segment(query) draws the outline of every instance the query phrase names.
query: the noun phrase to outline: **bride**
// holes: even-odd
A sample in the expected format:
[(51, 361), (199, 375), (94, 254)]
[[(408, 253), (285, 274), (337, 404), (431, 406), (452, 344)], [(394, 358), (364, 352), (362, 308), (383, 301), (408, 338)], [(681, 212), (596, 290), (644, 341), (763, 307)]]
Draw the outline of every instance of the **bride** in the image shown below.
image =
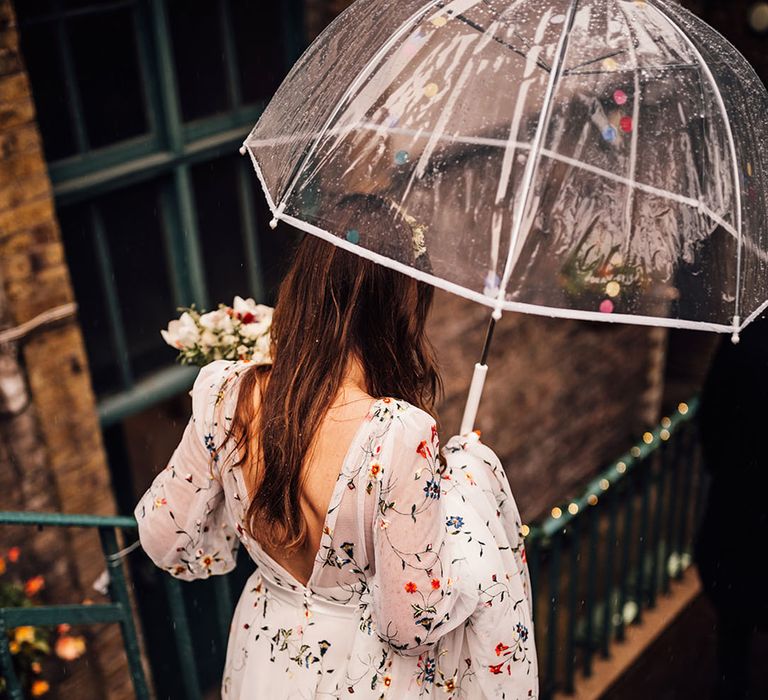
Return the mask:
[[(178, 447), (135, 509), (142, 546), (155, 563), (176, 577), (189, 580), (231, 572), (241, 543), (257, 566), (242, 592), (231, 626), (221, 695), (228, 699), (355, 697), (359, 698), (529, 698), (539, 696), (528, 574), (517, 509), (499, 460), (474, 434), (454, 437), (440, 450), (434, 406), (441, 381), (425, 328), (434, 288), (310, 236), (303, 238), (280, 290), (272, 326), (272, 364), (218, 360), (201, 369), (192, 389), (192, 415)], [(423, 257), (407, 219), (393, 229), (390, 244)]]

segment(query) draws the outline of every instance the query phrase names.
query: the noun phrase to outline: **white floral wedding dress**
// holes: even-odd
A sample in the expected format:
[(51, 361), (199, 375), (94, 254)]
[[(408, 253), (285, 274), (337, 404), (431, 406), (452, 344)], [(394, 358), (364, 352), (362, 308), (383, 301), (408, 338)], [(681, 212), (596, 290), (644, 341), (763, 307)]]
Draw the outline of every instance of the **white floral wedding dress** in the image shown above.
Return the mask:
[(438, 437), (432, 416), (394, 397), (375, 400), (348, 450), (331, 499), (314, 569), (306, 587), (266, 554), (243, 530), (248, 498), (240, 467), (232, 467), (231, 445), (217, 452), (232, 419), (240, 377), (250, 362), (220, 360), (202, 368), (192, 388), (193, 412), (177, 450), (135, 509), (142, 546), (155, 563), (180, 579), (190, 580), (228, 572), (234, 567), (236, 552), (241, 542), (258, 566), (242, 593), (232, 621), (222, 688), (223, 699), (343, 698), (407, 700), (411, 698), (473, 699), (498, 698), (513, 700), (538, 697), (538, 676), (527, 569), (518, 513), (502, 468), (493, 452), (473, 436), (451, 438), (443, 449), (447, 467), (438, 461)]

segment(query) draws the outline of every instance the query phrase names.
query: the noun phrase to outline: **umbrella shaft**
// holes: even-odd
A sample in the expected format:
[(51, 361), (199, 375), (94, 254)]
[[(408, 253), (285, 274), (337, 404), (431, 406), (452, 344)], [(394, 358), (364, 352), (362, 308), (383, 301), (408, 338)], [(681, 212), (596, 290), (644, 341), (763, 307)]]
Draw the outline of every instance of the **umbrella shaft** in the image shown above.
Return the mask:
[(492, 340), (495, 327), (496, 321), (492, 316), (487, 327), (485, 340), (483, 349), (479, 365), (487, 365), (487, 361), (490, 347)]

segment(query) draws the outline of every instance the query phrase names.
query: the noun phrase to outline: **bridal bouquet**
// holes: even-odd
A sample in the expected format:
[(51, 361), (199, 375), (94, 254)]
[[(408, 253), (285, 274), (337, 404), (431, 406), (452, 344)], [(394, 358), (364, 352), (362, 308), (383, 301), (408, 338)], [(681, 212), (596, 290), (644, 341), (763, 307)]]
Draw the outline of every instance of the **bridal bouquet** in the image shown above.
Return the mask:
[(248, 360), (260, 364), (270, 364), (270, 331), (273, 308), (257, 304), (250, 298), (246, 299), (236, 296), (231, 307), (220, 303), (217, 310), (208, 312), (197, 310), (194, 305), (177, 309), (183, 312), (179, 318), (170, 322), (167, 330), (160, 330), (165, 342), (179, 351), (178, 360), (181, 364), (203, 366), (217, 359)]

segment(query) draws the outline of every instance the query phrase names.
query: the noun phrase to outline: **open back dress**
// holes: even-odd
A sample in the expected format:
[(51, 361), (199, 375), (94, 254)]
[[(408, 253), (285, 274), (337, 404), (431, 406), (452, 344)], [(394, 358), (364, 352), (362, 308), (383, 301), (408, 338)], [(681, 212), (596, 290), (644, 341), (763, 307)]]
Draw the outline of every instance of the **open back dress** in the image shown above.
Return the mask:
[(473, 435), (452, 438), (443, 449), (447, 466), (438, 461), (439, 442), (434, 419), (419, 408), (390, 396), (376, 399), (349, 446), (333, 491), (312, 573), (305, 586), (272, 558), (244, 530), (249, 497), (232, 442), (220, 450), (230, 428), (241, 376), (252, 362), (218, 360), (201, 369), (192, 389), (192, 415), (177, 448), (135, 509), (142, 546), (156, 564), (181, 580), (194, 580), (232, 571), (241, 543), (258, 566), (245, 585), (232, 619), (221, 696), (228, 699), (393, 698), (516, 699), (538, 697), (538, 677), (527, 570), (519, 516), (503, 470), (494, 453)]

